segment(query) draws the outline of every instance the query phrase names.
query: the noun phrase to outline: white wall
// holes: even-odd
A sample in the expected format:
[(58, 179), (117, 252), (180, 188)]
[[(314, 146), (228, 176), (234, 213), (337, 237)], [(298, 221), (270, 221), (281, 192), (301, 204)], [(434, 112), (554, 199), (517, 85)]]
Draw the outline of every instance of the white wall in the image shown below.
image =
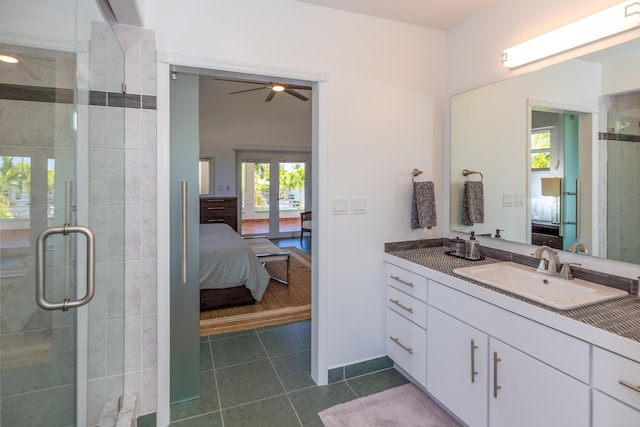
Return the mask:
[(603, 77), (602, 94), (611, 94), (622, 93), (631, 91), (635, 91), (639, 90), (638, 77), (640, 73), (640, 55), (620, 60), (603, 65)]
[[(172, 2), (162, 0), (147, 3), (146, 25), (156, 30), (160, 56), (179, 55), (203, 60), (255, 65), (259, 67), (324, 73), (327, 83), (326, 98), (320, 101), (328, 115), (322, 129), (321, 159), (313, 160), (319, 167), (319, 194), (326, 194), (318, 206), (329, 206), (332, 197), (367, 197), (366, 215), (330, 215), (328, 210), (319, 212), (316, 237), (319, 241), (323, 270), (319, 284), (326, 298), (326, 334), (329, 344), (326, 360), (329, 367), (351, 363), (385, 354), (384, 323), (383, 251), (385, 242), (443, 235), (440, 225), (429, 231), (415, 232), (410, 230), (411, 168), (424, 169), (423, 179), (434, 180), (439, 190), (442, 173), (442, 107), (445, 83), (445, 32), (319, 7), (290, 0), (253, 0), (193, 1), (188, 8), (175, 6)], [(445, 210), (437, 190), (438, 218), (441, 224)]]

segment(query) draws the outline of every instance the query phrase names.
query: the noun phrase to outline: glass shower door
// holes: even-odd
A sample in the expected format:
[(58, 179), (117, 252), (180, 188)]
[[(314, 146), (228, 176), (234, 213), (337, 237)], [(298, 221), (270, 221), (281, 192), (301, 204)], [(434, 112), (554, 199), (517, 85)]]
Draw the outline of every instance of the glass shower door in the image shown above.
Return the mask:
[[(107, 93), (111, 89), (92, 76), (92, 69), (109, 70), (122, 82), (123, 64), (122, 53), (96, 5), (86, 1), (66, 2), (0, 0), (0, 106), (0, 426), (56, 426), (115, 425), (119, 395), (123, 393), (124, 229), (124, 163), (123, 112), (115, 111), (109, 116), (91, 103), (90, 93)], [(92, 296), (87, 284), (90, 277), (96, 277), (96, 292)], [(95, 244), (96, 265), (91, 262), (92, 240)], [(83, 299), (91, 300), (86, 306), (74, 302)]]

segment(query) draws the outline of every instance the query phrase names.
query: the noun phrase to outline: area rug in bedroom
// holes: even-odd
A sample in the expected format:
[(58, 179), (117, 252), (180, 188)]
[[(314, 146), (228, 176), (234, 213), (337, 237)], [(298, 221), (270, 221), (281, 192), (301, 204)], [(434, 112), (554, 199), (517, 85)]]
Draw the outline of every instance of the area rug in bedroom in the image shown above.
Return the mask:
[(406, 384), (382, 392), (337, 405), (319, 412), (320, 417), (325, 427), (368, 426), (431, 427), (460, 427), (459, 423), (443, 410), (425, 394), (412, 384)]
[[(311, 260), (310, 255), (294, 247), (283, 247), (282, 249), (291, 252), (291, 277), (289, 286), (271, 280), (262, 300), (256, 304), (252, 305), (200, 312), (200, 335), (203, 336), (244, 330), (311, 319)], [(266, 268), (272, 277), (286, 278), (286, 261), (266, 263)]]

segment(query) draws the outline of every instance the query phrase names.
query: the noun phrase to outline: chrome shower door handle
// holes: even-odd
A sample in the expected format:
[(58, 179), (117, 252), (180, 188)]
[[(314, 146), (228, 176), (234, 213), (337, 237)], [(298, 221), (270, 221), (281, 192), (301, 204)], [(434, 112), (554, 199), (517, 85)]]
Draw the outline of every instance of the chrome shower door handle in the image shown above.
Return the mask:
[[(45, 229), (38, 235), (36, 242), (36, 301), (41, 308), (48, 310), (61, 310), (66, 311), (72, 308), (76, 308), (88, 304), (94, 296), (95, 290), (95, 236), (93, 232), (90, 228), (83, 226), (73, 226), (66, 224), (63, 226), (56, 226)], [(86, 293), (82, 298), (75, 300), (66, 298), (61, 302), (52, 302), (47, 299), (45, 294), (46, 284), (46, 241), (49, 236), (56, 234), (60, 234), (67, 236), (76, 233), (83, 234), (86, 239)]]
[(181, 181), (181, 280), (182, 284), (187, 284), (187, 216), (187, 202), (188, 190), (187, 181)]

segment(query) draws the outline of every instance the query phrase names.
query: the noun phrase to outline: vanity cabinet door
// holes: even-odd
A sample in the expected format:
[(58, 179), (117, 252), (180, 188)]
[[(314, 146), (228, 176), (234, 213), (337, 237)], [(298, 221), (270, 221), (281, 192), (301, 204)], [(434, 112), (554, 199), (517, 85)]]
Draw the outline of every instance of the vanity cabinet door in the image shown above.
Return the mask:
[(427, 381), (427, 363), (426, 359), (427, 345), (427, 331), (402, 316), (391, 309), (387, 309), (387, 340), (386, 345), (387, 355), (401, 368), (420, 384), (426, 387)]
[(429, 307), (428, 314), (429, 333), (427, 339), (427, 364), (428, 390), (433, 396), (468, 426), (487, 426), (487, 387), (489, 375), (487, 358), (488, 352), (488, 336), (474, 328), (434, 308)]
[(593, 427), (637, 427), (640, 423), (640, 411), (639, 411), (618, 401), (594, 389), (593, 394)]
[(514, 348), (494, 338), (490, 338), (489, 351), (489, 426), (494, 427), (520, 427), (563, 426), (588, 427), (590, 423), (590, 387)]

